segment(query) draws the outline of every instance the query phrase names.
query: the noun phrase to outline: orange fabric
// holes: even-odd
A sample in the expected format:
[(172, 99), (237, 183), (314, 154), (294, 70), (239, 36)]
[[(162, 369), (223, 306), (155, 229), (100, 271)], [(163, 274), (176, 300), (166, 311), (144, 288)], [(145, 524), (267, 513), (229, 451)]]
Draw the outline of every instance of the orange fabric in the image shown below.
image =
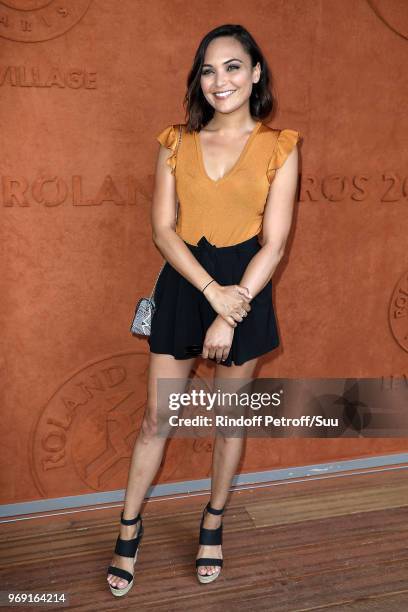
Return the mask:
[(301, 136), (299, 132), (291, 129), (276, 130), (258, 120), (236, 163), (221, 179), (214, 181), (206, 174), (198, 132), (187, 132), (183, 124), (181, 141), (177, 149), (179, 134), (179, 125), (170, 125), (156, 136), (157, 140), (173, 152), (166, 161), (175, 177), (179, 208), (176, 229), (178, 235), (189, 244), (196, 245), (201, 237), (205, 236), (210, 243), (220, 247), (239, 243), (259, 233), (261, 229), (264, 210), (270, 185), (275, 175), (276, 169), (280, 168)]

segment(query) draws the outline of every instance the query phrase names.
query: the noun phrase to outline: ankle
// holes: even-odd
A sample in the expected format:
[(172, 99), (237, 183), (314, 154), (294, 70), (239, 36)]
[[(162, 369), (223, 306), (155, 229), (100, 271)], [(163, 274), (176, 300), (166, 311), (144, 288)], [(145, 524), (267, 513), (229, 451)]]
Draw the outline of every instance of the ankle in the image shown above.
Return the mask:
[(135, 537), (135, 536), (138, 532), (140, 528), (140, 522), (139, 520), (136, 524), (128, 525), (123, 525), (121, 522), (120, 527), (121, 538), (128, 539)]
[(215, 529), (221, 526), (222, 522), (222, 515), (213, 515), (205, 511), (204, 516), (203, 527), (211, 529)]

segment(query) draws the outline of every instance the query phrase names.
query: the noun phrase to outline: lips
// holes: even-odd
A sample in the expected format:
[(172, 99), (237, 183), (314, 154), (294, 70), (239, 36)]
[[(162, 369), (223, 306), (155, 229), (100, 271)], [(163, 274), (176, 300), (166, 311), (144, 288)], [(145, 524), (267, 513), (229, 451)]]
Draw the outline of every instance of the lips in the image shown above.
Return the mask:
[(225, 99), (231, 96), (235, 91), (236, 90), (228, 90), (224, 92), (219, 92), (212, 94), (218, 99)]

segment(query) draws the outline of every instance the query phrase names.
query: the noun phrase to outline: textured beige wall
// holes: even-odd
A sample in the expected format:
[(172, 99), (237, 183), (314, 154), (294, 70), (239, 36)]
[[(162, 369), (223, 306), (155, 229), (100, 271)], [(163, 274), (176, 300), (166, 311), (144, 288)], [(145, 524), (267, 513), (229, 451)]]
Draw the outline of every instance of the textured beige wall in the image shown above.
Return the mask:
[[(184, 120), (182, 105), (185, 81), (197, 43), (208, 30), (223, 23), (241, 23), (254, 34), (267, 56), (276, 79), (280, 110), (270, 125), (301, 130), (303, 137), (300, 199), (286, 255), (275, 276), (274, 296), (283, 346), (260, 362), (258, 377), (387, 377), (408, 374), (407, 146), (406, 83), (408, 13), (405, 2), (394, 0), (317, 0), (197, 2), (113, 0), (40, 1), (0, 0), (1, 224), (1, 339), (2, 438), (0, 448), (2, 468), (1, 503), (124, 488), (129, 458), (144, 406), (148, 344), (130, 334), (129, 327), (137, 298), (149, 293), (162, 259), (151, 242), (149, 216), (158, 133), (169, 124)], [(249, 440), (242, 472), (393, 452), (406, 449), (406, 439), (330, 440)], [(204, 441), (173, 440), (157, 482), (205, 477), (209, 472), (211, 446)], [(201, 362), (197, 375), (211, 375), (211, 368)]]

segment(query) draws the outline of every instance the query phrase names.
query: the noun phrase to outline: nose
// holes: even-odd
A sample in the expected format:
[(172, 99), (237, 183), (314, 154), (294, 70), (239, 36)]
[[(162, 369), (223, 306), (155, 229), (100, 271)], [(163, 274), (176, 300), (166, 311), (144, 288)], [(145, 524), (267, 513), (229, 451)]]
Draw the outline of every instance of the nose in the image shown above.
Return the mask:
[(223, 89), (225, 85), (225, 81), (224, 77), (222, 73), (216, 73), (215, 82), (215, 84), (216, 90)]

